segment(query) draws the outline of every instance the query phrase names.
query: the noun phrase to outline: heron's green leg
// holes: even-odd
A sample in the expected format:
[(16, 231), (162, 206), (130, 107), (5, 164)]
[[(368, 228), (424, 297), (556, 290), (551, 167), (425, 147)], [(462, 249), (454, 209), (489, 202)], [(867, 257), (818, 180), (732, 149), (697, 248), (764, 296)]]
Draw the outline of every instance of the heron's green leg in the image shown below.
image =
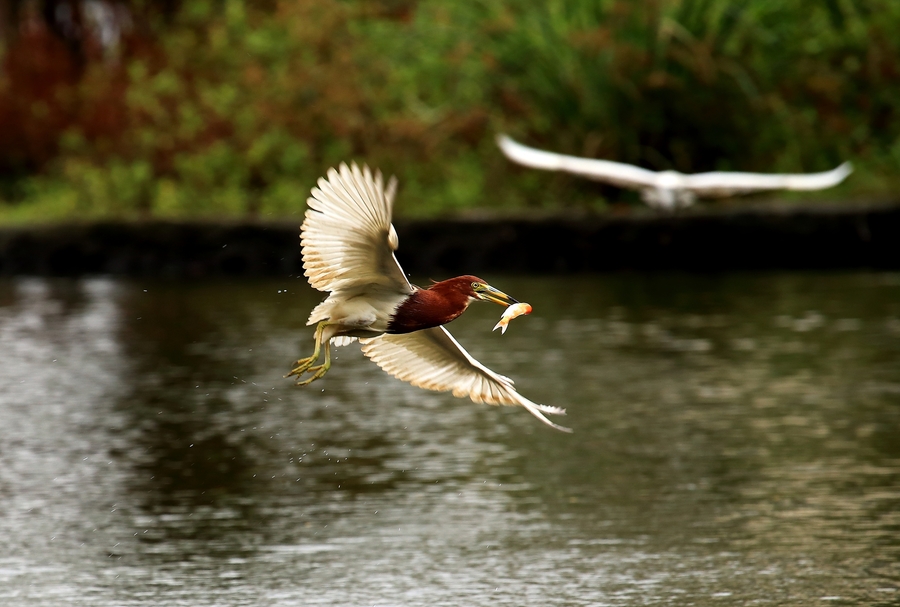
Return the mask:
[(330, 340), (325, 342), (324, 346), (325, 354), (325, 358), (324, 363), (316, 366), (308, 367), (305, 371), (313, 374), (312, 376), (302, 381), (299, 381), (295, 384), (299, 386), (307, 385), (324, 376), (330, 368), (331, 364), (330, 351)]
[[(313, 354), (309, 357), (297, 360), (295, 366), (285, 377), (290, 377), (295, 375), (299, 376), (308, 371), (318, 359), (320, 355), (322, 344), (322, 336), (327, 322), (323, 321), (317, 325), (315, 336), (315, 346)], [(328, 344), (326, 344), (326, 359), (330, 349)]]

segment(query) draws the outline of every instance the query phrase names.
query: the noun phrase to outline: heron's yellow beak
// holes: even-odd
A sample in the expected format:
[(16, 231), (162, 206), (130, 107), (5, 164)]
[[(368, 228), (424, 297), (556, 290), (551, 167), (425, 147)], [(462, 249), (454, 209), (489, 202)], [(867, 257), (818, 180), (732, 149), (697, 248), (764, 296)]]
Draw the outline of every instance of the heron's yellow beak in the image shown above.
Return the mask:
[(482, 284), (474, 289), (476, 297), (481, 300), (495, 303), (506, 306), (519, 303), (517, 300), (499, 290), (492, 287), (486, 284)]

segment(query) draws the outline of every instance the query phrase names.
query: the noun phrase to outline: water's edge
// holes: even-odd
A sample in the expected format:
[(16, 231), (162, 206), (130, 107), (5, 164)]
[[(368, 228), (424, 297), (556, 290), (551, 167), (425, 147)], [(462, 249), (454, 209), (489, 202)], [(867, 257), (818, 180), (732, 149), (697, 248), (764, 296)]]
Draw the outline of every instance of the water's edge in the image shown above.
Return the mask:
[[(532, 272), (551, 273), (629, 270), (681, 270), (690, 271), (863, 268), (900, 269), (900, 203), (848, 209), (809, 208), (702, 211), (672, 215), (608, 217), (559, 217), (538, 219), (446, 219), (395, 222), (402, 243), (397, 255), (404, 268), (411, 273), (450, 272)], [(136, 222), (104, 222), (0, 228), (0, 275), (72, 276), (90, 274), (190, 277), (302, 274), (298, 222), (180, 222), (153, 220)]]

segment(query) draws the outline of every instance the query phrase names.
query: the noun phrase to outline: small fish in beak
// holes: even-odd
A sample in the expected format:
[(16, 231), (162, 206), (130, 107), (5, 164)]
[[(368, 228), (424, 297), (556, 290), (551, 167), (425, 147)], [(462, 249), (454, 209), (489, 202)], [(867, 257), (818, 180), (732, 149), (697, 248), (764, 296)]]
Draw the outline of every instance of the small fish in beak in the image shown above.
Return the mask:
[(532, 305), (523, 302), (510, 305), (503, 313), (500, 319), (493, 329), (494, 331), (499, 328), (501, 329), (501, 333), (504, 334), (510, 321), (518, 316), (530, 314), (532, 311)]

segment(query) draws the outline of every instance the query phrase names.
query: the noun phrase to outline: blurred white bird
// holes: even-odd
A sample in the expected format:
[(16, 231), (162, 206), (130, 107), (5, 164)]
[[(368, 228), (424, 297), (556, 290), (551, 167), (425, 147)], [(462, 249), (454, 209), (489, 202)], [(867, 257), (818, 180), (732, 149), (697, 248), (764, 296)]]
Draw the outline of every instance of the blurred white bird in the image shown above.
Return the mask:
[(831, 187), (843, 181), (852, 170), (850, 163), (846, 162), (831, 171), (803, 174), (768, 174), (737, 172), (710, 172), (694, 174), (685, 174), (675, 171), (655, 172), (628, 164), (604, 160), (577, 157), (540, 150), (520, 144), (503, 133), (497, 136), (497, 143), (507, 158), (521, 165), (533, 168), (566, 172), (620, 187), (640, 190), (642, 198), (649, 206), (667, 210), (686, 207), (694, 203), (697, 197), (724, 197), (757, 191), (782, 189), (793, 190), (817, 190)]
[[(312, 191), (301, 233), (301, 242), (305, 273), (311, 286), (330, 295), (312, 310), (307, 325), (316, 324), (314, 354), (297, 361), (288, 376), (310, 376), (297, 382), (304, 386), (324, 376), (331, 366), (330, 348), (360, 340), (363, 353), (391, 375), (425, 389), (451, 392), (458, 397), (468, 397), (476, 403), (522, 406), (547, 425), (563, 431), (572, 431), (548, 420), (544, 414), (565, 414), (565, 409), (534, 403), (517, 392), (512, 380), (494, 372), (478, 362), (441, 326), (461, 315), (472, 301), (486, 301), (508, 306), (519, 302), (473, 275), (465, 275), (438, 282), (425, 289), (410, 284), (395, 257), (399, 242), (391, 217), (396, 180), (392, 179), (385, 188), (381, 173), (342, 164), (338, 170), (331, 169)], [(324, 363), (316, 364), (324, 349)]]

